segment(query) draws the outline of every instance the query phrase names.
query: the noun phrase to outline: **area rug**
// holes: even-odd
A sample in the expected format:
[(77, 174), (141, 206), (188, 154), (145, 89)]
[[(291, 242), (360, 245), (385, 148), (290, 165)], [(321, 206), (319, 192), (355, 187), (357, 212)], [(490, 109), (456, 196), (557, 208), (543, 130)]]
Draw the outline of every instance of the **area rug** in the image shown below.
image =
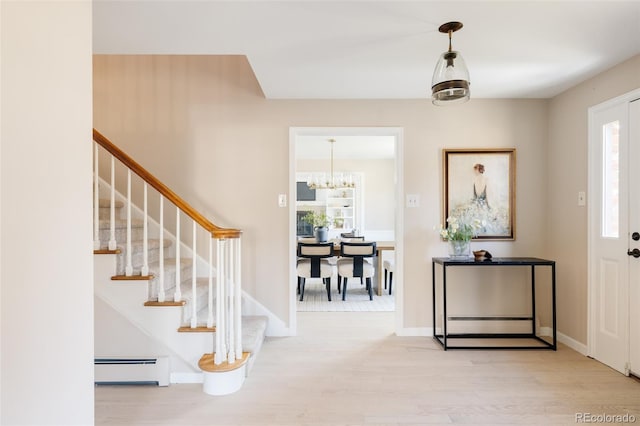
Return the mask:
[(364, 311), (376, 311), (387, 312), (395, 310), (395, 300), (393, 295), (388, 295), (388, 291), (383, 291), (383, 296), (378, 296), (376, 287), (372, 290), (374, 291), (373, 300), (369, 300), (369, 295), (364, 286), (357, 282), (349, 282), (346, 300), (342, 302), (342, 294), (338, 294), (336, 283), (332, 282), (332, 287), (331, 292), (332, 302), (328, 301), (326, 289), (320, 280), (308, 279), (305, 288), (304, 300), (301, 302), (297, 295), (297, 311), (301, 312)]

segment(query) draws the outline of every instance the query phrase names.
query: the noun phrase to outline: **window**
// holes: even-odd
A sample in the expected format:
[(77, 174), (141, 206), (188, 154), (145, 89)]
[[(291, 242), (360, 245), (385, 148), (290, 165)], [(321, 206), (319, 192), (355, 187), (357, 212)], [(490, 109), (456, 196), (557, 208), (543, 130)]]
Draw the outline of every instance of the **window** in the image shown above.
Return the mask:
[(602, 207), (602, 237), (615, 238), (619, 238), (619, 126), (619, 121), (615, 121), (603, 125), (603, 156), (602, 179), (602, 186), (603, 190), (601, 203)]

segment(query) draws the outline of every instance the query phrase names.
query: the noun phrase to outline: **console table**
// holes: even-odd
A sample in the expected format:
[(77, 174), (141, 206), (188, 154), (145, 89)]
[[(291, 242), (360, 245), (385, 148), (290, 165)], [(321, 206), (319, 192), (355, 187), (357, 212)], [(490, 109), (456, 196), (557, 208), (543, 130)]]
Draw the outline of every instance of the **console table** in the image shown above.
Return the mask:
[[(473, 258), (458, 259), (445, 257), (446, 258), (432, 258), (433, 322), (434, 337), (442, 346), (444, 350), (451, 349), (549, 349), (556, 350), (557, 341), (556, 330), (556, 284), (555, 261), (535, 258), (514, 257), (496, 258), (477, 261)], [(447, 322), (453, 318), (447, 317), (447, 269), (453, 267), (469, 267), (467, 266), (484, 267), (500, 266), (519, 267), (529, 267), (531, 274), (531, 316), (521, 317), (505, 317), (485, 316), (464, 318), (475, 320), (525, 320), (531, 322), (531, 333), (463, 333), (453, 334), (447, 332)], [(536, 334), (535, 324), (536, 320), (535, 297), (536, 288), (535, 281), (536, 267), (545, 267), (550, 267), (551, 275), (552, 323), (552, 342), (543, 339)], [(532, 339), (537, 344), (486, 346), (451, 345), (448, 339), (497, 339)], [(442, 271), (442, 305), (443, 321), (441, 334), (436, 333), (436, 265), (441, 265)]]

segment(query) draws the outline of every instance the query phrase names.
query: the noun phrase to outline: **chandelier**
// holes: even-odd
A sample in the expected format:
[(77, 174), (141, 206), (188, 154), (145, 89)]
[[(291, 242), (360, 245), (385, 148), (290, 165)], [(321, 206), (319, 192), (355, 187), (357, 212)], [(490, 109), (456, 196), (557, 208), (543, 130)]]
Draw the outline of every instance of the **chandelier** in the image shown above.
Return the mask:
[(315, 173), (310, 176), (307, 182), (308, 187), (312, 189), (330, 189), (353, 188), (356, 186), (350, 173), (334, 173), (334, 147), (335, 139), (328, 139), (330, 146), (330, 171), (328, 174), (324, 173)]
[(451, 41), (452, 33), (461, 29), (464, 25), (459, 22), (449, 22), (439, 26), (439, 32), (448, 34), (449, 38), (449, 49), (441, 55), (436, 65), (432, 80), (432, 103), (435, 105), (446, 105), (465, 102), (469, 100), (470, 96), (470, 90), (469, 73), (464, 60), (458, 51), (452, 51)]

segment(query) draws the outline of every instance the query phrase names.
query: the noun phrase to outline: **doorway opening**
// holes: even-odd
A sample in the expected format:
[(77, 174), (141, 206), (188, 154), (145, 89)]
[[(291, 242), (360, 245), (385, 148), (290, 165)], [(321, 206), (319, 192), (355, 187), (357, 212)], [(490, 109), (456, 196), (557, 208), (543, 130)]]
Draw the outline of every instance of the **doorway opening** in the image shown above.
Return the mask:
[[(295, 319), (298, 311), (335, 311), (368, 310), (395, 311), (396, 329), (400, 329), (402, 318), (402, 232), (403, 227), (402, 128), (321, 127), (317, 128), (290, 128), (290, 201), (289, 206), (290, 260), (290, 313), (291, 327), (295, 331)], [(329, 221), (329, 240), (339, 245), (340, 241), (352, 235), (364, 236), (366, 241), (376, 241), (379, 248), (377, 258), (374, 262), (375, 274), (372, 280), (374, 292), (373, 302), (366, 295), (365, 286), (350, 280), (345, 304), (342, 300), (342, 294), (338, 294), (336, 275), (331, 281), (332, 301), (328, 301), (326, 288), (321, 279), (311, 280), (313, 286), (305, 286), (305, 300), (300, 303), (297, 285), (296, 258), (297, 243), (300, 238), (311, 237), (312, 228), (302, 219), (308, 211), (325, 213)], [(392, 296), (388, 295), (389, 281), (384, 291), (384, 260), (393, 264)], [(335, 185), (325, 185), (332, 171), (341, 184)], [(315, 299), (309, 299), (309, 289), (313, 290)]]

